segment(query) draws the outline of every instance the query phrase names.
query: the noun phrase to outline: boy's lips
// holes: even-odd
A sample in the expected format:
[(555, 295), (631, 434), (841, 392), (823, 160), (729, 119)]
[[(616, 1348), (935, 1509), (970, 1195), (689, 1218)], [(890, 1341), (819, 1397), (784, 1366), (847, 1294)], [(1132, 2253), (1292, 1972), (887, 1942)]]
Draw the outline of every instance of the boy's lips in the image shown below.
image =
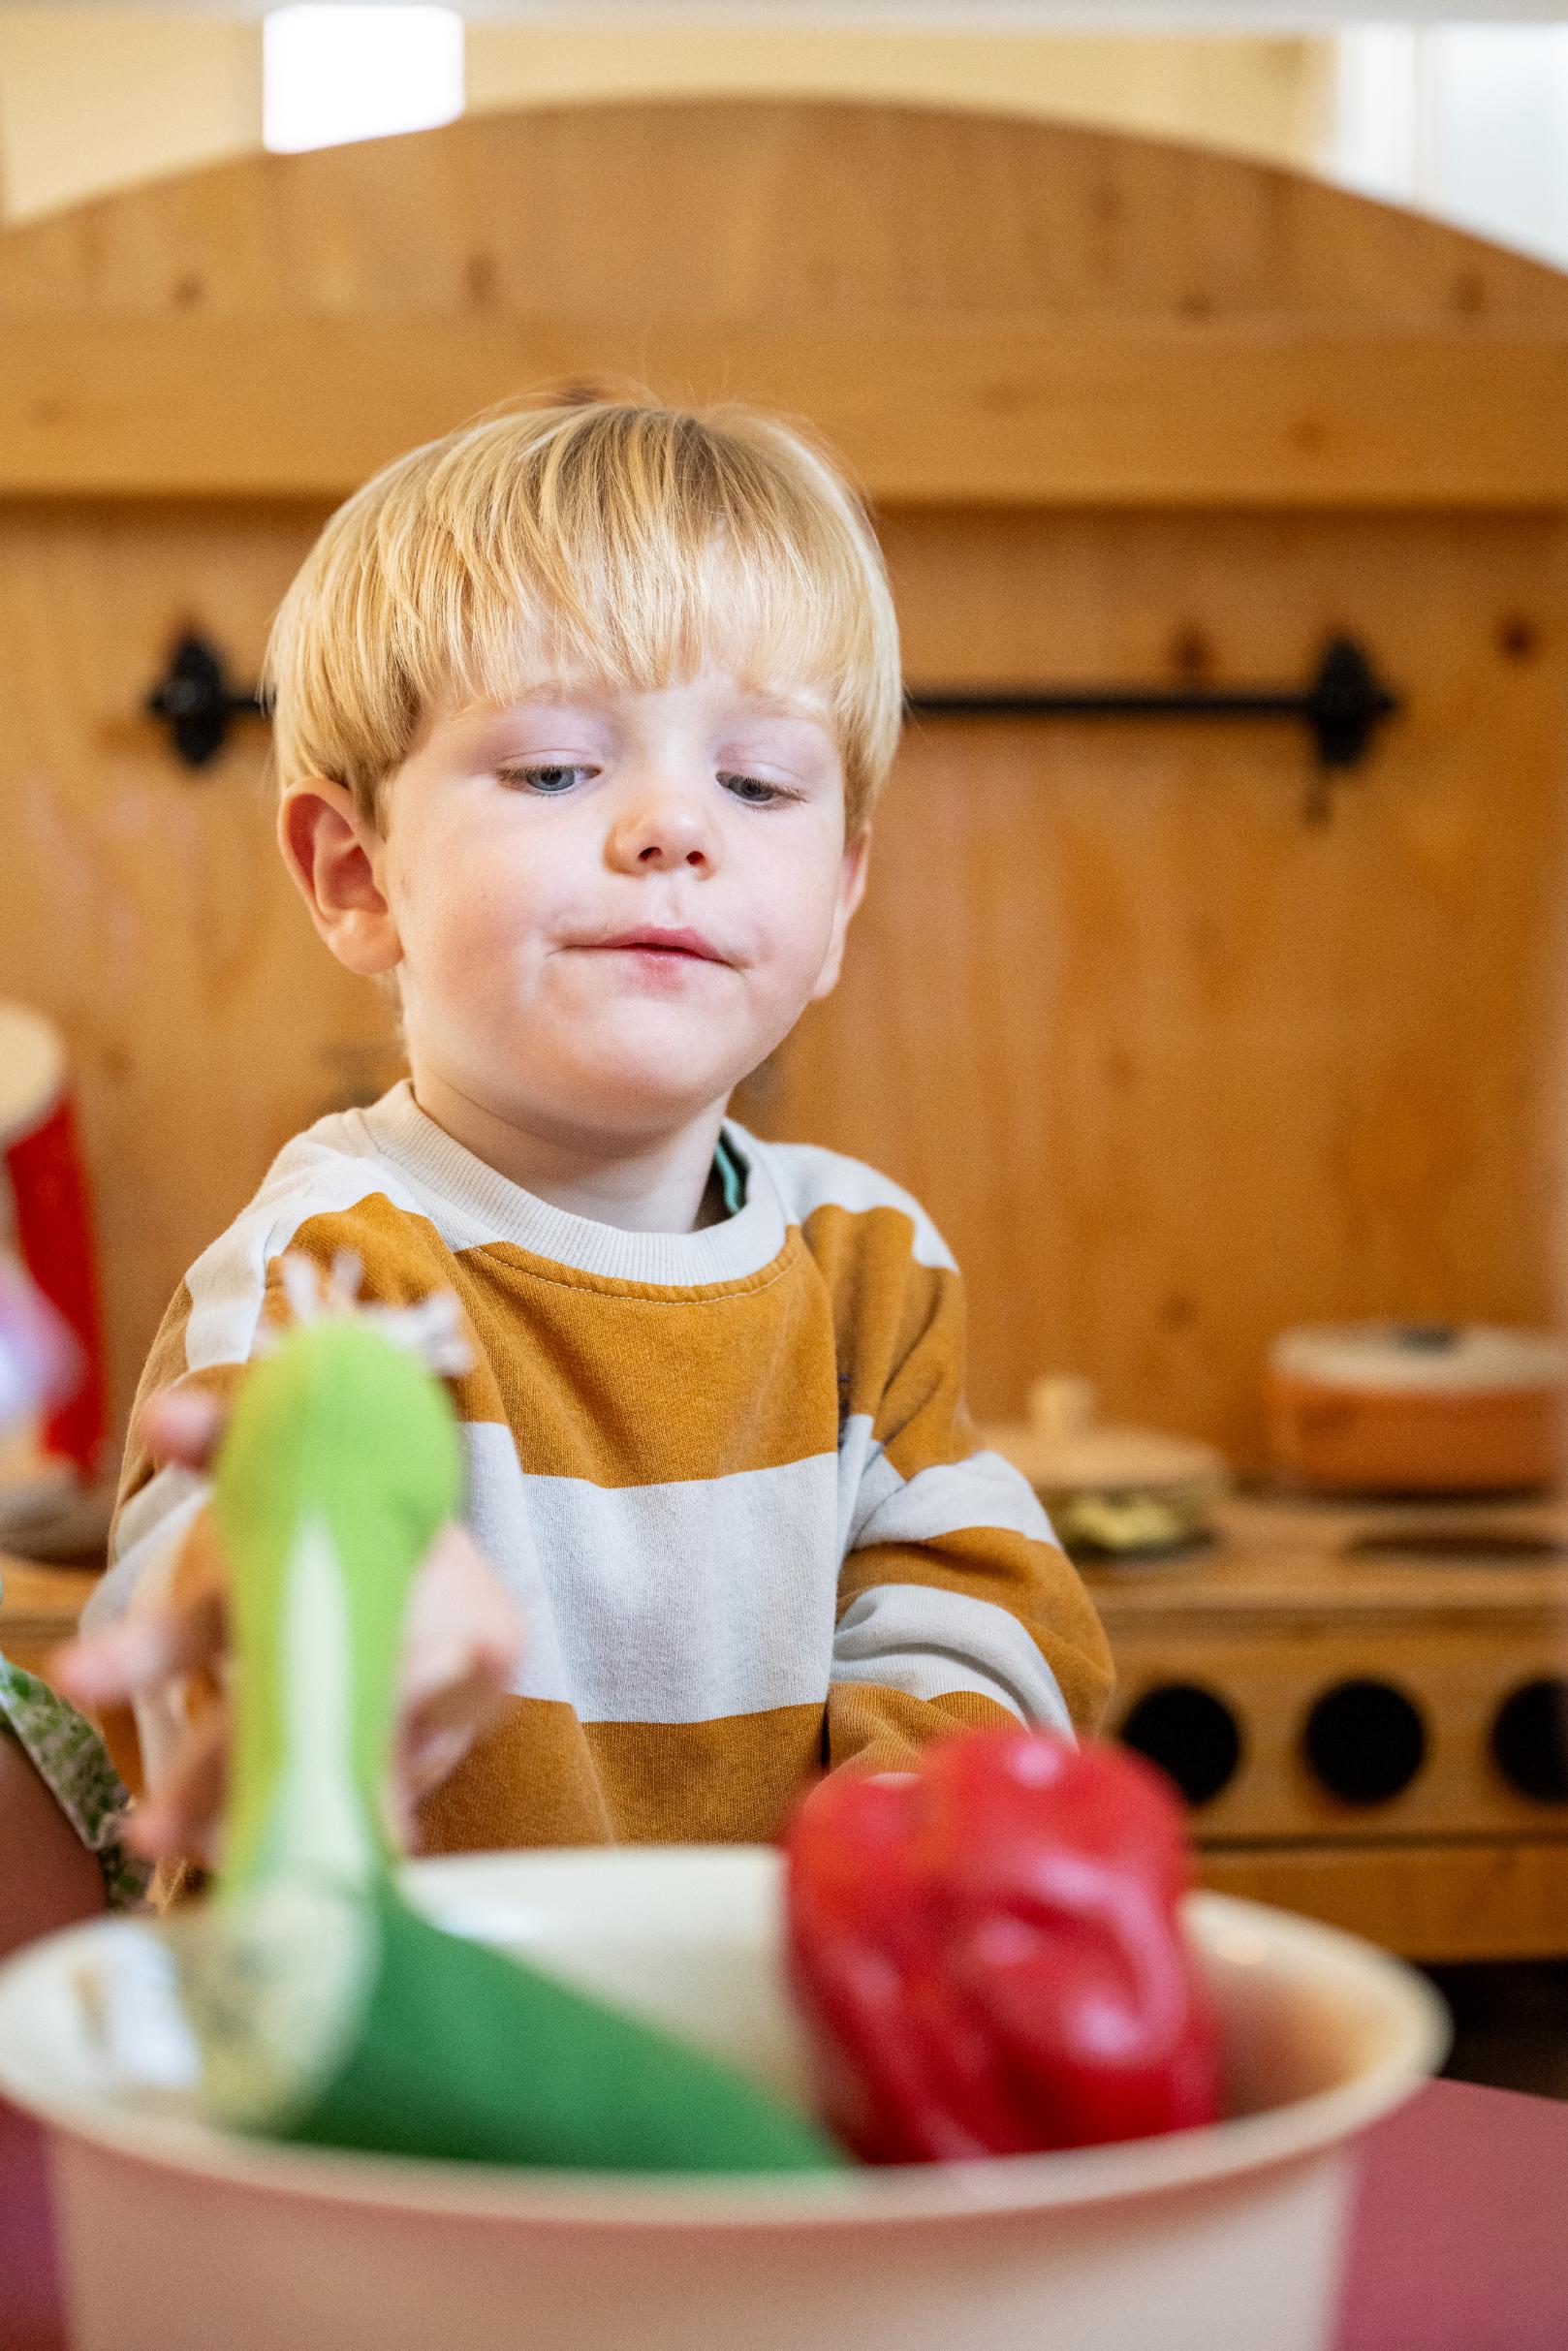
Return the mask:
[(588, 944), (601, 950), (645, 951), (723, 963), (731, 960), (712, 943), (693, 929), (653, 926), (641, 926), (635, 929)]

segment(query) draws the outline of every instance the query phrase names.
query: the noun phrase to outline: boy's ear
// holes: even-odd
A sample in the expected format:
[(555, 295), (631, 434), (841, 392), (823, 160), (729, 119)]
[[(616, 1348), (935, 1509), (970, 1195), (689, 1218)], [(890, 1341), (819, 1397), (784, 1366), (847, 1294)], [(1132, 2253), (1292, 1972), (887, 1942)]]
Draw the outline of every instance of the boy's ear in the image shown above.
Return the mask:
[(838, 896), (828, 953), (810, 1000), (819, 1001), (831, 993), (838, 980), (849, 925), (863, 896), (868, 871), (871, 828), (865, 825), (845, 848), (840, 868)]
[(338, 960), (357, 975), (370, 977), (392, 970), (401, 959), (401, 945), (382, 883), (384, 839), (361, 813), (347, 786), (313, 777), (292, 785), (280, 804), (277, 831), (284, 861), (310, 912), (317, 930)]

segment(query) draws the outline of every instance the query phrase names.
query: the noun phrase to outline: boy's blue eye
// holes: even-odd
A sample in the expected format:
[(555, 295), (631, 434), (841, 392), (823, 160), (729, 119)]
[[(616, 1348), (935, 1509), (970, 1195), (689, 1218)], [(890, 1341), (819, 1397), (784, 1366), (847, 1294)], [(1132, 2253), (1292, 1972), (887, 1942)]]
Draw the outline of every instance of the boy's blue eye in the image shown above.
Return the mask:
[(502, 782), (545, 795), (560, 794), (571, 790), (580, 778), (590, 775), (594, 770), (584, 765), (542, 764), (537, 766), (499, 768), (495, 771)]
[(761, 806), (795, 797), (778, 786), (767, 782), (760, 778), (742, 773), (720, 771), (719, 780), (735, 797), (748, 803)]

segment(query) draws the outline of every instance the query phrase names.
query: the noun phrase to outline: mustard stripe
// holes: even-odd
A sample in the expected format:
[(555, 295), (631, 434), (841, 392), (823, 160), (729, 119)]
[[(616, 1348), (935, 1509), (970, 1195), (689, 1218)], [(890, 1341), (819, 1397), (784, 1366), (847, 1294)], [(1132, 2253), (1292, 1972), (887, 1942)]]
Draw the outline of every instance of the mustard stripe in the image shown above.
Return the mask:
[(925, 1746), (961, 1729), (987, 1729), (1013, 1725), (1017, 1719), (1011, 1709), (974, 1692), (956, 1692), (929, 1702), (883, 1686), (846, 1682), (835, 1685), (830, 1694), (828, 1712), (829, 1762), (833, 1769), (849, 1764), (865, 1771), (899, 1771), (913, 1770)]
[(657, 1842), (772, 1841), (800, 1792), (821, 1771), (826, 1714), (823, 1703), (709, 1722), (679, 1725), (580, 1723), (570, 1708), (532, 1699), (513, 1699), (496, 1731), (474, 1750), (449, 1781), (421, 1806), (416, 1823), (420, 1852), (484, 1851), (506, 1846), (640, 1841)]

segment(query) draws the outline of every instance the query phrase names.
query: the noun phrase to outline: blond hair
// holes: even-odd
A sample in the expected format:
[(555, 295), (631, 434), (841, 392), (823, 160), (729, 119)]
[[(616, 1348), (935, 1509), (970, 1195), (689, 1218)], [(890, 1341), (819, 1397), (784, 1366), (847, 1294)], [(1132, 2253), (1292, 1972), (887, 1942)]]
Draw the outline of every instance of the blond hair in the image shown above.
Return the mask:
[(283, 600), (270, 634), (264, 679), (274, 708), (274, 759), (283, 787), (313, 774), (349, 786), (361, 811), (376, 819), (380, 787), (412, 752), (427, 714), (452, 703), (502, 705), (557, 666), (636, 691), (687, 676), (716, 652), (754, 686), (810, 683), (826, 696), (845, 776), (848, 835), (866, 823), (895, 750), (902, 709), (896, 624), (881, 552), (862, 508), (827, 458), (794, 428), (737, 406), (687, 411), (629, 398), (566, 405), (528, 405), (489, 414), (387, 465), (332, 515)]

